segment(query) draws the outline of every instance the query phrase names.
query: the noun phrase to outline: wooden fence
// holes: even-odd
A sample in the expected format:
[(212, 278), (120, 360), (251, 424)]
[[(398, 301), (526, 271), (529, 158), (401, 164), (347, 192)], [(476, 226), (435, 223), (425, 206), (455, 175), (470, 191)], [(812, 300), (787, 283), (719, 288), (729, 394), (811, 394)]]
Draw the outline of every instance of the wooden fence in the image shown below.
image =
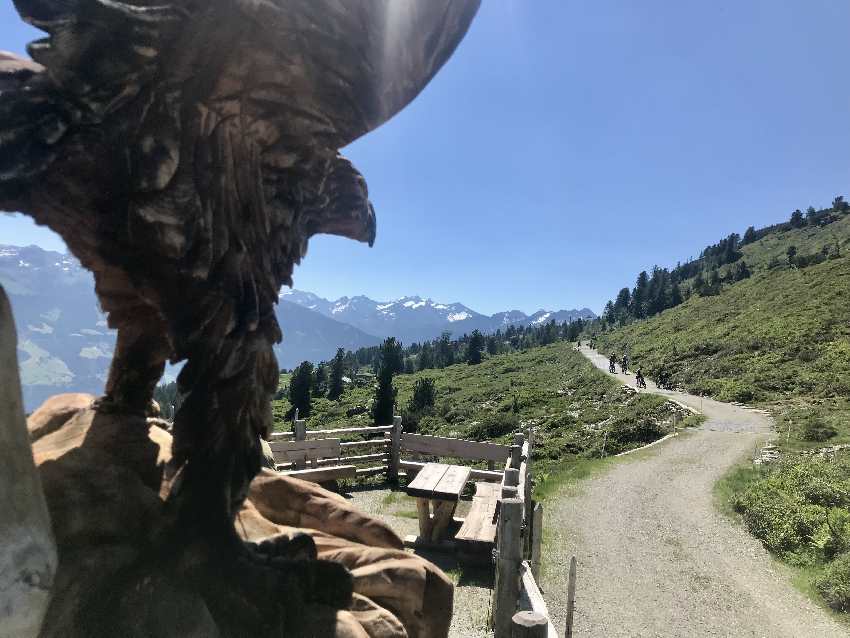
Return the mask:
[[(539, 586), (543, 524), (543, 505), (533, 501), (530, 463), (532, 448), (532, 432), (515, 434), (512, 445), (501, 445), (402, 432), (402, 417), (395, 417), (392, 425), (342, 428), (329, 430), (307, 430), (305, 420), (295, 420), (293, 432), (273, 433), (271, 444), (274, 451), (277, 442), (335, 439), (337, 443), (303, 447), (298, 449), (335, 450), (328, 456), (279, 463), (277, 468), (310, 480), (327, 480), (339, 476), (357, 478), (385, 474), (390, 481), (396, 481), (403, 470), (408, 476), (419, 472), (428, 458), (447, 457), (487, 462), (488, 470), (472, 468), (470, 478), (499, 483), (496, 547), (494, 551), (495, 579), (491, 603), (491, 623), (495, 638), (527, 637), (540, 638), (559, 638), (559, 634), (552, 623)], [(572, 638), (572, 612), (575, 584), (575, 558), (571, 562), (565, 637)], [(355, 441), (341, 441), (340, 437), (359, 437)], [(503, 469), (496, 470), (497, 462)]]

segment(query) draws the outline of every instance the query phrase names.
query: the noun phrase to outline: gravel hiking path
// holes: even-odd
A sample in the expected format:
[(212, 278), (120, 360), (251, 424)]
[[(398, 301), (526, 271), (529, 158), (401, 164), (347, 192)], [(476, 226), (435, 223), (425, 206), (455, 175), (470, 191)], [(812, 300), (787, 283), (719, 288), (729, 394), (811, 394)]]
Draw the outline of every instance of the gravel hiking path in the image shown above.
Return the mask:
[[(728, 469), (754, 451), (772, 432), (771, 420), (764, 413), (679, 392), (661, 391), (647, 381), (650, 390), (702, 411), (708, 420), (699, 428), (617, 461), (611, 468), (546, 501), (544, 523), (546, 536), (542, 584), (555, 627), (564, 628), (566, 604), (566, 576), (570, 555), (576, 555), (578, 566), (574, 635), (582, 637), (674, 637), (847, 638), (850, 633), (792, 586), (787, 572), (750, 534), (714, 509), (712, 486)], [(607, 358), (583, 347), (584, 355), (607, 374)], [(618, 379), (634, 387), (634, 375), (616, 374)]]

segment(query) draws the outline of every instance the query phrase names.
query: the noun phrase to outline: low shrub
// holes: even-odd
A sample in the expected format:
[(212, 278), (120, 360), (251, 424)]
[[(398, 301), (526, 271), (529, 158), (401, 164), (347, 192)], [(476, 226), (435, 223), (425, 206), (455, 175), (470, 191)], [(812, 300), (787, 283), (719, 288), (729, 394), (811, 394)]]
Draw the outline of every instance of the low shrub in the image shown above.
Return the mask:
[(801, 424), (800, 433), (800, 438), (805, 441), (814, 442), (824, 442), (834, 437), (837, 433), (837, 429), (831, 425), (816, 417), (809, 417)]
[(845, 553), (834, 560), (814, 582), (815, 587), (829, 607), (837, 611), (846, 613), (850, 612), (850, 553)]
[(517, 416), (513, 413), (506, 413), (498, 412), (496, 413), (487, 415), (480, 421), (475, 422), (467, 428), (467, 433), (473, 440), (484, 441), (494, 439), (519, 430), (519, 421)]

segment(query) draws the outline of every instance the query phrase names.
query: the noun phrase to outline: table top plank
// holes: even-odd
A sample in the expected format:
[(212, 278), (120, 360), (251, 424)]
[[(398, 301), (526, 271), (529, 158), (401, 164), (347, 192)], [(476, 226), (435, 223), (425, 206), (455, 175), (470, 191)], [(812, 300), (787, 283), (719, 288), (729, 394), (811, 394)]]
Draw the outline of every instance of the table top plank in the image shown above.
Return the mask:
[(461, 494), (471, 474), (471, 467), (451, 465), (440, 480), (434, 490), (434, 497), (447, 500), (459, 500)]
[(407, 493), (412, 496), (417, 496), (429, 498), (440, 481), (449, 468), (449, 465), (436, 463), (427, 463), (407, 487)]

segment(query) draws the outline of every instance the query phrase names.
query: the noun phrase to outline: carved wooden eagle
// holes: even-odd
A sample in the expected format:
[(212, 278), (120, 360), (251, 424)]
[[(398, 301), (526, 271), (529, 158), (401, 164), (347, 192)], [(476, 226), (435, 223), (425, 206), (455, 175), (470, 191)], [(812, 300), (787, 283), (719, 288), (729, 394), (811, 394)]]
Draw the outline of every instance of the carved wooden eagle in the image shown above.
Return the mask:
[(272, 347), (282, 336), (272, 308), (315, 233), (332, 233), (371, 243), (375, 237), (375, 220), (363, 176), (337, 151), (397, 113), (419, 93), (457, 47), (477, 10), (478, 0), (171, 0), (14, 0), (22, 19), (49, 34), (28, 46), (32, 61), (0, 54), (0, 210), (24, 212), (61, 235), (72, 253), (94, 274), (99, 299), (119, 337), (100, 411), (143, 412), (167, 362), (187, 361), (177, 381), (186, 398), (174, 421), (174, 457), (183, 468), (168, 501), (171, 523), (157, 540), (171, 547), (195, 547), (197, 556), (241, 555), (232, 521), (260, 464), (259, 438), (272, 427), (270, 401), (279, 379)]

